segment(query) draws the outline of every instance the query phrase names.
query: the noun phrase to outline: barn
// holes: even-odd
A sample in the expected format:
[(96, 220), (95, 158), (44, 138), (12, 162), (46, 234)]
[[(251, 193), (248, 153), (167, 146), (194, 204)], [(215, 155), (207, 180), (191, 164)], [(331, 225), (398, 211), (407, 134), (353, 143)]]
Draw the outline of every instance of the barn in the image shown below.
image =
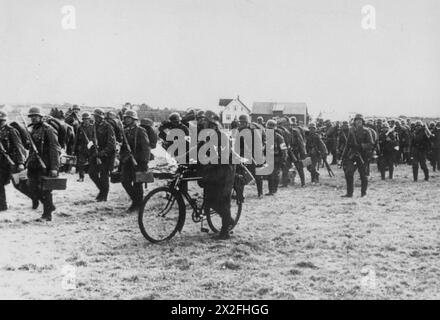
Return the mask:
[(290, 117), (295, 116), (298, 122), (303, 122), (301, 123), (307, 124), (309, 120), (308, 112), (308, 108), (306, 103), (289, 103), (267, 102), (254, 102), (251, 115), (252, 121), (256, 122), (258, 117), (263, 117), (265, 122), (270, 119), (277, 117), (281, 117), (285, 116)]

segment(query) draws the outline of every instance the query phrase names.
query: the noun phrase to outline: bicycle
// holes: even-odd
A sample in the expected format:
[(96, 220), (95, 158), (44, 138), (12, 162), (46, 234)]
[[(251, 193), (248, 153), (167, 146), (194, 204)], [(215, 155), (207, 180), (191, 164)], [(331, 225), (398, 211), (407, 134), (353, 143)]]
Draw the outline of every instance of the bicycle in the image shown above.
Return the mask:
[[(204, 199), (196, 199), (190, 196), (186, 186), (187, 182), (196, 181), (201, 181), (202, 177), (198, 176), (197, 167), (190, 165), (180, 165), (174, 175), (164, 175), (171, 181), (165, 186), (156, 188), (147, 194), (143, 200), (138, 213), (138, 221), (141, 232), (146, 239), (153, 243), (158, 243), (169, 240), (177, 233), (182, 231), (186, 218), (186, 201), (192, 211), (192, 222), (201, 224), (201, 232), (209, 233), (209, 229), (203, 227), (205, 219), (212, 232), (217, 233), (220, 231), (222, 223), (220, 215), (213, 209), (206, 209)], [(233, 222), (230, 226), (230, 231), (236, 226), (241, 215), (243, 200), (242, 195), (236, 195), (231, 202), (231, 215)]]

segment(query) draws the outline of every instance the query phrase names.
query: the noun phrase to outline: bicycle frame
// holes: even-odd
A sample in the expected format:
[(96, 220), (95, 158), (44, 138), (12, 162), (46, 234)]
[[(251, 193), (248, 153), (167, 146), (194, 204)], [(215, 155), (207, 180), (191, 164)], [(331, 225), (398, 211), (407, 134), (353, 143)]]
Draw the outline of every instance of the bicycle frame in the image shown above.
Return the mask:
[(196, 223), (201, 222), (203, 214), (204, 202), (202, 203), (201, 207), (197, 207), (197, 200), (192, 197), (187, 190), (182, 190), (180, 187), (182, 182), (200, 181), (203, 177), (186, 177), (188, 178), (183, 177), (185, 173), (189, 169), (186, 167), (179, 167), (177, 176), (168, 184), (171, 189), (177, 190), (182, 197), (191, 207), (193, 211), (192, 220)]

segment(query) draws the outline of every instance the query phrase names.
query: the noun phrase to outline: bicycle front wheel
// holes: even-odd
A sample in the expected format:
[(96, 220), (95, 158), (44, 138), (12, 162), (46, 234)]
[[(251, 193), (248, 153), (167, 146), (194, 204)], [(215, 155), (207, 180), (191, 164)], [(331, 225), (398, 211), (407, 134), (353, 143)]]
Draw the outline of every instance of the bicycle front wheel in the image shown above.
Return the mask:
[(185, 207), (183, 199), (179, 192), (168, 187), (161, 187), (151, 191), (144, 199), (139, 210), (138, 217), (138, 221), (141, 232), (146, 239), (153, 243), (157, 243), (171, 239), (177, 232), (182, 229), (185, 219)]
[[(215, 210), (214, 209), (210, 209), (206, 214), (206, 216), (207, 222), (210, 228), (214, 233), (218, 233), (221, 229), (222, 225), (222, 218), (220, 214)], [(242, 210), (242, 202), (235, 199), (231, 201), (231, 212), (232, 224), (228, 227), (231, 231), (237, 224), (240, 218)]]

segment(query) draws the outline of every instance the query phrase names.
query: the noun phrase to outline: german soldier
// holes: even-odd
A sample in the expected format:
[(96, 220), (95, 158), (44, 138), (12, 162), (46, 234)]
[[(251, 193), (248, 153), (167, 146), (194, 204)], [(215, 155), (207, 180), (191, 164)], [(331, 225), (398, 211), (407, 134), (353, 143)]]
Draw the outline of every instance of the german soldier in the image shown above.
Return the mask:
[(139, 120), (136, 112), (128, 109), (123, 116), (124, 126), (124, 135), (120, 155), (122, 185), (133, 202), (127, 211), (132, 212), (138, 210), (143, 198), (143, 189), (142, 182), (140, 183), (136, 182), (136, 171), (147, 171), (148, 167), (148, 162), (150, 158), (150, 145), (147, 133), (145, 129), (139, 126), (137, 122)]
[(330, 164), (334, 165), (337, 164), (338, 157), (337, 152), (337, 144), (338, 128), (332, 124), (330, 120), (325, 121), (325, 129), (324, 133), (325, 137), (325, 144), (328, 151), (328, 152), (332, 154), (332, 163)]
[(276, 194), (278, 189), (279, 181), (279, 177), (280, 171), (283, 165), (287, 160), (287, 148), (286, 144), (282, 135), (276, 131), (276, 122), (273, 120), (268, 120), (265, 127), (269, 130), (274, 130), (274, 146), (266, 145), (266, 158), (269, 152), (267, 148), (272, 149), (274, 157), (274, 168), (272, 173), (268, 177), (268, 182), (269, 192), (265, 195), (272, 196)]
[(337, 151), (339, 155), (342, 155), (346, 146), (348, 138), (349, 132), (349, 125), (348, 121), (343, 121), (340, 129), (338, 135)]
[(57, 177), (58, 175), (60, 163), (59, 159), (61, 148), (58, 142), (57, 135), (54, 129), (43, 121), (43, 115), (40, 107), (31, 107), (27, 116), (31, 119), (31, 125), (32, 131), (30, 134), (36, 149), (30, 148), (30, 154), (27, 163), (27, 170), (29, 181), (29, 188), (32, 199), (40, 201), (43, 205), (43, 214), (40, 220), (52, 221), (52, 212), (56, 209), (53, 203), (52, 190), (41, 190), (42, 176)]
[(389, 170), (389, 179), (393, 179), (394, 165), (394, 156), (396, 151), (396, 147), (398, 147), (399, 143), (398, 138), (396, 132), (390, 130), (389, 124), (385, 122), (382, 126), (382, 129), (379, 135), (379, 149), (378, 168), (381, 174), (381, 179), (385, 181), (385, 176), (386, 170)]
[(92, 122), (91, 124), (92, 119), (90, 114), (85, 111), (82, 115), (82, 122), (78, 129), (76, 133), (74, 147), (74, 153), (77, 157), (77, 169), (79, 176), (78, 182), (83, 182), (85, 177), (85, 169), (89, 159), (89, 154), (88, 145), (89, 141), (92, 141), (94, 132)]
[(309, 134), (307, 138), (306, 148), (309, 155), (312, 163), (308, 166), (308, 170), (311, 174), (311, 179), (312, 183), (319, 183), (319, 174), (317, 170), (318, 169), (320, 160), (327, 156), (328, 152), (326, 146), (321, 137), (316, 131), (316, 125), (313, 123), (309, 123)]
[[(218, 164), (211, 163), (204, 165), (202, 170), (204, 194), (205, 205), (204, 210), (208, 211), (213, 208), (222, 218), (222, 226), (217, 239), (222, 240), (230, 238), (230, 225), (232, 224), (231, 209), (232, 192), (234, 184), (236, 166), (230, 163), (226, 164), (221, 162), (221, 152), (222, 148), (221, 141), (229, 141), (222, 129), (219, 116), (213, 112), (208, 110), (204, 113), (199, 111), (197, 114), (198, 127), (201, 129), (213, 129), (217, 135), (219, 145), (217, 148)], [(228, 152), (231, 157), (231, 149), (230, 145), (228, 150), (222, 152)]]
[(301, 186), (304, 187), (305, 185), (305, 177), (303, 163), (301, 160), (305, 159), (306, 150), (305, 147), (305, 134), (303, 129), (299, 126), (298, 126), (296, 117), (290, 117), (291, 125), (290, 131), (292, 137), (290, 149), (292, 154), (291, 155), (293, 163), (294, 164), (300, 178)]
[(279, 118), (277, 127), (276, 131), (283, 136), (284, 141), (287, 148), (287, 158), (283, 162), (281, 168), (281, 188), (287, 188), (290, 181), (289, 175), (289, 171), (292, 166), (293, 159), (291, 151), (292, 138), (292, 134), (289, 129), (290, 129), (290, 124), (288, 118)]
[(440, 170), (440, 122), (437, 122), (435, 126), (435, 128), (432, 133), (433, 133), (433, 146), (432, 150), (434, 159), (433, 171)]
[(425, 181), (429, 181), (429, 171), (426, 162), (427, 154), (429, 150), (430, 146), (430, 134), (428, 134), (427, 129), (423, 125), (421, 121), (416, 121), (415, 126), (415, 130), (412, 135), (411, 144), (412, 166), (413, 170), (413, 178), (415, 182), (418, 180), (418, 176), (419, 164), (424, 173)]
[(20, 172), (24, 170), (25, 150), (18, 132), (12, 127), (7, 124), (7, 114), (3, 111), (0, 110), (0, 211), (6, 211), (8, 207), (7, 207), (5, 187), (10, 181), (11, 174), (13, 173)]
[(113, 168), (114, 164), (116, 149), (116, 142), (114, 130), (111, 125), (104, 120), (104, 112), (101, 108), (94, 110), (94, 118), (95, 122), (93, 126), (93, 137), (89, 143), (89, 147), (90, 151), (89, 156), (89, 175), (91, 179), (95, 184), (99, 190), (99, 193), (95, 199), (99, 202), (107, 201), (109, 190), (109, 175)]
[(77, 104), (73, 105), (71, 110), (66, 114), (65, 122), (69, 125), (73, 127), (75, 133), (77, 131), (81, 123), (80, 120), (79, 114), (81, 110), (81, 109)]
[(354, 127), (350, 128), (348, 137), (347, 146), (343, 155), (342, 159), (346, 182), (347, 184), (347, 193), (342, 197), (353, 197), (354, 185), (354, 174), (356, 170), (358, 170), (361, 178), (361, 196), (363, 197), (367, 195), (368, 181), (368, 174), (369, 160), (371, 156), (371, 153), (374, 147), (374, 142), (370, 131), (364, 127), (364, 120), (362, 115), (357, 114), (354, 119)]
[[(240, 115), (238, 121), (239, 123), (238, 132), (242, 132), (244, 130), (250, 130), (252, 140), (248, 142), (252, 145), (247, 145), (244, 137), (241, 137), (240, 141), (238, 141), (239, 145), (240, 156), (245, 158), (246, 154), (252, 155), (251, 163), (246, 165), (246, 166), (253, 176), (256, 182), (257, 190), (259, 199), (263, 194), (263, 181), (262, 176), (256, 175), (257, 165), (255, 161), (255, 153), (254, 146), (257, 142), (261, 144), (261, 150), (263, 150), (263, 132), (261, 131), (259, 132), (256, 127), (251, 125), (248, 115)], [(248, 152), (245, 152), (247, 148)]]

